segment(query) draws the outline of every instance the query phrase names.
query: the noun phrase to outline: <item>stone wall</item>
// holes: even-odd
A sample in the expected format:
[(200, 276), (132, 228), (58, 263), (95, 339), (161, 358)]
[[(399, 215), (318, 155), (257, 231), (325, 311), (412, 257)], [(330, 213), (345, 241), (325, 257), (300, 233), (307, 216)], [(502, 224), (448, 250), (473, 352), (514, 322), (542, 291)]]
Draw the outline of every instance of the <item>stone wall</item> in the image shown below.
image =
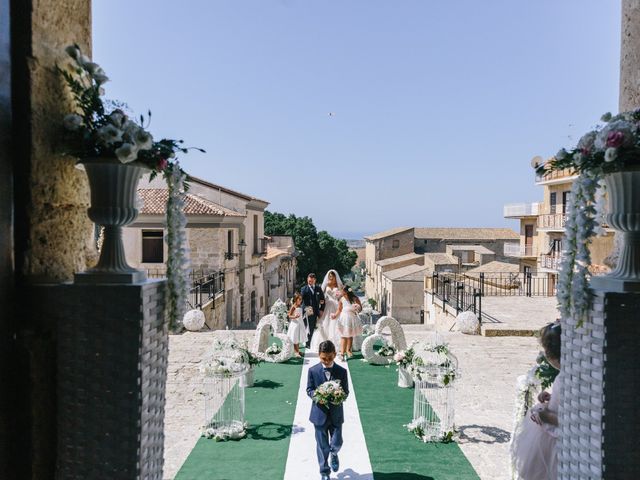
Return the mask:
[(187, 228), (188, 236), (189, 252), (191, 264), (194, 270), (213, 271), (218, 271), (223, 267), (224, 261), (224, 254), (227, 247), (227, 243), (226, 229), (214, 228)]
[(214, 330), (225, 329), (226, 325), (226, 305), (224, 296), (220, 294), (211, 301), (202, 306), (202, 310), (205, 315), (205, 322), (209, 329)]
[(390, 286), (391, 300), (389, 305), (387, 314), (393, 317), (401, 323), (406, 324), (416, 324), (421, 322), (420, 316), (420, 312), (423, 308), (424, 286), (424, 281), (414, 281), (400, 280), (392, 281), (386, 280)]
[[(25, 154), (17, 172), (17, 192), (25, 197), (17, 212), (17, 222), (24, 221), (25, 235), (21, 240), (16, 260), (23, 274), (35, 281), (58, 281), (71, 279), (74, 272), (84, 270), (88, 261), (95, 260), (95, 250), (91, 245), (92, 225), (86, 213), (89, 202), (88, 185), (85, 174), (75, 168), (76, 159), (58, 154), (64, 148), (58, 142), (62, 128), (62, 117), (71, 110), (70, 94), (55, 69), (56, 63), (66, 62), (64, 48), (76, 41), (87, 55), (91, 53), (91, 3), (85, 0), (68, 0), (62, 3), (52, 0), (45, 0), (33, 4), (31, 16), (28, 20), (31, 31), (26, 54), (28, 58), (23, 72), (30, 99), (29, 104), (18, 105), (24, 120), (28, 119), (22, 138), (16, 140), (25, 142), (22, 146)], [(30, 7), (24, 5), (25, 13)]]
[(50, 294), (55, 287), (49, 286), (35, 292), (34, 283), (54, 283), (70, 280), (75, 272), (83, 270), (97, 257), (91, 243), (93, 228), (86, 211), (89, 203), (89, 190), (85, 174), (75, 168), (76, 159), (59, 155), (62, 147), (58, 142), (62, 128), (62, 119), (71, 109), (71, 98), (62, 80), (55, 70), (55, 66), (65, 61), (64, 47), (77, 42), (87, 55), (91, 55), (91, 2), (84, 0), (46, 1), (27, 1), (11, 3), (10, 13), (12, 52), (11, 77), (12, 81), (13, 119), (11, 134), (14, 191), (15, 265), (22, 295), (36, 300), (18, 305), (11, 319), (13, 325), (11, 367), (15, 383), (6, 386), (13, 396), (10, 414), (15, 425), (11, 434), (11, 446), (14, 450), (12, 473), (2, 478), (54, 478), (56, 457), (56, 324), (51, 318), (51, 306), (55, 300)]
[(415, 249), (416, 253), (446, 253), (446, 245), (479, 245), (487, 248), (495, 253), (495, 261), (518, 264), (517, 258), (504, 256), (504, 243), (514, 243), (518, 240), (513, 239), (505, 240), (506, 239), (488, 240), (457, 240), (453, 239), (449, 240), (445, 239), (415, 239)]

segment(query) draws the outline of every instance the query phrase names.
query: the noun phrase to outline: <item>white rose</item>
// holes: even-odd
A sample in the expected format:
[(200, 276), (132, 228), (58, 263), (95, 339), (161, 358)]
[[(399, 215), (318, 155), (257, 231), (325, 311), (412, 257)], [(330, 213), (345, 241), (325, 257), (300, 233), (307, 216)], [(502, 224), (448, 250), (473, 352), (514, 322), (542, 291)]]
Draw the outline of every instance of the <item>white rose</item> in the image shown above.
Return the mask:
[(134, 141), (135, 141), (138, 149), (143, 150), (147, 150), (151, 148), (153, 144), (153, 139), (151, 134), (147, 132), (140, 128), (136, 133), (134, 137)]
[(76, 114), (69, 114), (64, 117), (63, 122), (64, 127), (68, 130), (73, 131), (77, 130), (81, 126), (83, 122), (82, 117)]
[(605, 162), (609, 163), (615, 161), (617, 157), (618, 153), (617, 149), (612, 147), (606, 149), (604, 157)]
[(123, 127), (124, 133), (131, 143), (135, 142), (134, 138), (135, 139), (140, 128), (135, 122), (128, 120), (124, 123)]
[(126, 117), (122, 111), (120, 110), (114, 110), (109, 116), (110, 121), (111, 123), (119, 128), (122, 128), (124, 124), (125, 126)]
[(79, 48), (75, 45), (71, 45), (67, 47), (66, 46), (65, 51), (70, 57), (77, 60), (81, 53)]
[(93, 75), (99, 68), (100, 70), (100, 66), (96, 63), (90, 61), (85, 63), (84, 62), (83, 66), (87, 72), (91, 75)]
[(137, 159), (137, 149), (135, 145), (129, 143), (125, 143), (114, 151), (118, 159), (123, 163), (129, 163)]
[(97, 132), (100, 139), (102, 139), (105, 144), (109, 144), (121, 141), (122, 139), (123, 132), (115, 126), (110, 124), (107, 124), (100, 128)]
[(107, 82), (109, 79), (106, 74), (102, 68), (98, 67), (92, 75), (93, 78), (99, 86)]

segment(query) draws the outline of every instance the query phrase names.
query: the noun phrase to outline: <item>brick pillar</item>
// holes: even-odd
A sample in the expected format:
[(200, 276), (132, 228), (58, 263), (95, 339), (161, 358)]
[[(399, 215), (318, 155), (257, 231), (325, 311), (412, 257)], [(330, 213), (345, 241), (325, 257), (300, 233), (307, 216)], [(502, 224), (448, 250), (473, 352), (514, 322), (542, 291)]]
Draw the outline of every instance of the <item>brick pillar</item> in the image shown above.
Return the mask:
[(164, 311), (165, 280), (152, 280), (144, 283), (131, 285), (64, 285), (53, 287), (52, 315), (58, 327), (57, 372), (58, 413), (57, 418), (57, 478), (68, 480), (107, 478), (123, 480), (162, 480), (165, 392), (168, 352), (168, 334)]

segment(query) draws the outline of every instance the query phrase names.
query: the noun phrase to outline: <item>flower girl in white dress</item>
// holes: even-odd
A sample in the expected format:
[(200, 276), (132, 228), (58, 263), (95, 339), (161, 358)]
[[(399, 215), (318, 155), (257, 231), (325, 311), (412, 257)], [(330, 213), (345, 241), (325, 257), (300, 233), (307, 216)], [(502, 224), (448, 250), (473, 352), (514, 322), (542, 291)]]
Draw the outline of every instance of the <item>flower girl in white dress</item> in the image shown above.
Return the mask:
[[(527, 480), (555, 480), (557, 476), (557, 456), (556, 445), (558, 434), (558, 408), (561, 400), (563, 387), (562, 372), (554, 380), (551, 395), (544, 390), (538, 397), (539, 403), (532, 407), (514, 431), (511, 447), (512, 458), (518, 479)], [(560, 370), (561, 334), (560, 324), (550, 324), (541, 329), (540, 342), (544, 350), (547, 361), (555, 368)]]
[(340, 354), (344, 360), (353, 356), (352, 349), (353, 337), (361, 334), (363, 330), (362, 324), (357, 313), (363, 309), (360, 301), (351, 288), (344, 286), (342, 290), (342, 296), (339, 303), (338, 311), (331, 316), (331, 318), (338, 318), (338, 330), (341, 336), (340, 349)]
[(292, 305), (288, 313), (289, 319), (290, 320), (287, 334), (294, 345), (295, 357), (301, 357), (299, 347), (300, 343), (304, 344), (307, 340), (307, 330), (302, 313), (302, 297), (300, 293), (296, 293), (293, 298)]

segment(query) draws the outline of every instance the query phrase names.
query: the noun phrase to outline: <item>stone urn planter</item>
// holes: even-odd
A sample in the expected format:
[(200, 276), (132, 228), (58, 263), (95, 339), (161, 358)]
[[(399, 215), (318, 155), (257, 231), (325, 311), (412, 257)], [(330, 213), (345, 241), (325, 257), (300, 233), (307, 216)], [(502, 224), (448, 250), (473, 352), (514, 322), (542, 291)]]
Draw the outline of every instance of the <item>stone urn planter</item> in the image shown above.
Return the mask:
[(242, 387), (246, 388), (253, 387), (255, 382), (255, 368), (256, 367), (252, 366), (240, 377), (239, 381), (239, 385)]
[(88, 211), (89, 218), (95, 223), (104, 227), (104, 235), (98, 263), (94, 267), (75, 275), (74, 283), (105, 283), (128, 284), (146, 281), (146, 273), (127, 265), (122, 239), (122, 228), (135, 220), (138, 214), (138, 202), (137, 189), (140, 178), (150, 170), (145, 165), (135, 162), (124, 164), (115, 158), (85, 158), (78, 165), (87, 172), (91, 193), (91, 205)]
[(634, 169), (607, 174), (604, 178), (607, 191), (607, 213), (605, 217), (607, 224), (621, 235), (621, 243), (618, 261), (615, 269), (607, 275), (592, 278), (592, 285), (597, 288), (603, 288), (610, 291), (625, 292), (640, 292), (640, 169)]
[(414, 382), (413, 378), (410, 374), (405, 367), (399, 366), (398, 369), (398, 387), (403, 388), (411, 388), (414, 386)]

